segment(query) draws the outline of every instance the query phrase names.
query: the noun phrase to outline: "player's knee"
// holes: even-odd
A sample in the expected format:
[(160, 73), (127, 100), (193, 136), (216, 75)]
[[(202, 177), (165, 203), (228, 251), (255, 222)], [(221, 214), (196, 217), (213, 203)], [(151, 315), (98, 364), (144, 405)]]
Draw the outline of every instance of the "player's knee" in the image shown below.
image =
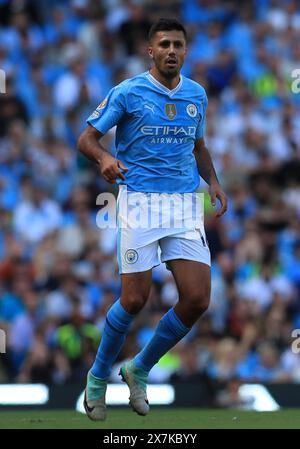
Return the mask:
[(123, 304), (126, 311), (131, 314), (137, 314), (144, 306), (148, 298), (144, 296), (139, 294), (132, 294), (132, 295), (124, 297), (121, 298)]
[(208, 309), (210, 301), (209, 295), (204, 294), (200, 293), (194, 293), (196, 294), (191, 294), (188, 300), (189, 309), (192, 310), (194, 316), (200, 317), (204, 312)]

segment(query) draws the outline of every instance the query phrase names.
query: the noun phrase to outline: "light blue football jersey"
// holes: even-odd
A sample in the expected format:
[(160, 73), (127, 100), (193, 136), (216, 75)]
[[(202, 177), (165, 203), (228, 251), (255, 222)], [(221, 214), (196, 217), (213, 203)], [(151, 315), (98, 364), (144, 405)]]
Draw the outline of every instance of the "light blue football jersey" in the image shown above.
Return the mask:
[(196, 139), (203, 137), (205, 122), (205, 113), (207, 106), (207, 98), (204, 88), (191, 79), (181, 76), (179, 84), (174, 89), (170, 90), (155, 79), (149, 71), (124, 81), (112, 89), (107, 96), (86, 121), (103, 134), (116, 125), (116, 156), (128, 169), (125, 175), (126, 181), (119, 180), (119, 184), (126, 184), (128, 189), (141, 192), (180, 193), (194, 192), (199, 186), (200, 179), (193, 151)]

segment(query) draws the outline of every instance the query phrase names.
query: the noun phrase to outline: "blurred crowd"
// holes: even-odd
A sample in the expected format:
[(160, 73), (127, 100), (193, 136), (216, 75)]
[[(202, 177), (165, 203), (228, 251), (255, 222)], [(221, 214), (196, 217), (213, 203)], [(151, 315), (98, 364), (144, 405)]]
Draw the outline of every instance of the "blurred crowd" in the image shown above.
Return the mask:
[[(0, 67), (6, 73), (6, 94), (0, 93), (0, 327), (7, 332), (7, 352), (0, 357), (0, 382), (44, 382), (56, 384), (83, 380), (93, 361), (102, 333), (106, 311), (121, 292), (116, 256), (116, 235), (113, 229), (100, 230), (96, 225), (98, 193), (107, 191), (117, 194), (116, 188), (105, 183), (95, 166), (78, 153), (76, 145), (77, 138), (86, 125), (85, 120), (116, 83), (149, 69), (150, 63), (147, 54), (147, 33), (152, 22), (160, 17), (177, 17), (185, 24), (189, 37), (189, 50), (183, 73), (204, 85), (209, 98), (206, 137), (221, 182), (229, 198), (229, 210), (222, 220), (215, 219), (206, 193), (206, 231), (212, 254), (212, 291), (210, 308), (187, 336), (153, 368), (149, 381), (190, 381), (204, 378), (216, 386), (245, 382), (300, 382), (300, 357), (293, 348), (293, 330), (300, 328), (300, 94), (292, 90), (292, 71), (300, 67), (300, 3), (295, 0), (255, 0), (249, 1), (191, 0), (0, 0)], [(161, 265), (153, 270), (153, 286), (148, 303), (135, 321), (112, 374), (112, 380), (117, 381), (117, 364), (137, 353), (150, 338), (160, 318), (177, 300), (177, 292), (171, 274)], [(104, 145), (114, 153), (114, 129), (104, 137)], [(231, 400), (221, 394), (220, 404)]]

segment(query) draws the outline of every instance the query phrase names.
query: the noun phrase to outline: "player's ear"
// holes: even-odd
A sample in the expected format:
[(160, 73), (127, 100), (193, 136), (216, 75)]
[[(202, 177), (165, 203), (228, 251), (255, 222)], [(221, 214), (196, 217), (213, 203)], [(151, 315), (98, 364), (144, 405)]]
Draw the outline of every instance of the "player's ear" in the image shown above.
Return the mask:
[(148, 48), (148, 53), (151, 59), (153, 59), (153, 48), (154, 47), (150, 46)]

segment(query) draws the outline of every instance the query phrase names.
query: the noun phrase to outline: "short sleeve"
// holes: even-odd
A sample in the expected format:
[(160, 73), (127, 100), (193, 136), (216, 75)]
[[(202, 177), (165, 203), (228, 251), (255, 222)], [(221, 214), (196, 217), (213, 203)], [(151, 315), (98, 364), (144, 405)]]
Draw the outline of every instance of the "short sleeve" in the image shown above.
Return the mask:
[(100, 103), (96, 109), (87, 119), (87, 123), (91, 125), (104, 135), (108, 130), (117, 125), (126, 111), (126, 98), (124, 85), (120, 84), (112, 89), (104, 100)]
[(196, 139), (202, 138), (204, 137), (206, 122), (206, 110), (208, 105), (208, 101), (206, 93), (204, 93), (204, 95), (201, 101), (202, 108), (200, 113), (201, 115), (198, 126), (197, 125), (196, 135)]

